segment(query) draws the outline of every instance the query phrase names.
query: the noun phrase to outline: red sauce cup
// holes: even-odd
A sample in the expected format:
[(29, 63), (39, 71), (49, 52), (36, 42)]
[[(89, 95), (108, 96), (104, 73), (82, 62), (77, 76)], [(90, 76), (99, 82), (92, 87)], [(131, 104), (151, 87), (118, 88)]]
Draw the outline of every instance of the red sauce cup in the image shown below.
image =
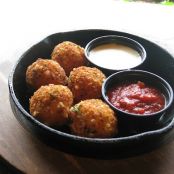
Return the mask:
[[(121, 71), (111, 75), (107, 78), (103, 84), (102, 89), (102, 94), (103, 98), (117, 114), (119, 122), (119, 129), (127, 134), (127, 132), (131, 133), (135, 131), (136, 132), (141, 132), (149, 130), (156, 127), (160, 121), (161, 120), (165, 120), (165, 114), (171, 106), (171, 105), (173, 101), (173, 91), (169, 83), (161, 77), (153, 73), (141, 70), (127, 70), (125, 71)], [(163, 96), (165, 101), (163, 106), (160, 110), (149, 113), (143, 113), (139, 112), (137, 113), (133, 113), (128, 110), (124, 110), (113, 103), (109, 98), (109, 93), (113, 87), (119, 86), (121, 83), (124, 87), (124, 84), (130, 84), (139, 83), (143, 82), (147, 87), (151, 87), (156, 90)], [(118, 93), (115, 95), (119, 95)]]

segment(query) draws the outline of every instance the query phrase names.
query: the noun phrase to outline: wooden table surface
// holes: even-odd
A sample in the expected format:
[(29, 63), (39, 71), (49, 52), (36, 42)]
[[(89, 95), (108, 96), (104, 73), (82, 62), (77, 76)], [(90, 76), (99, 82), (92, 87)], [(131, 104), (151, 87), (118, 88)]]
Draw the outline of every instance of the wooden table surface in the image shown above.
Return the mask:
[(94, 0), (82, 1), (78, 0), (68, 1), (69, 0), (60, 1), (54, 0), (50, 1), (32, 0), (25, 2), (21, 0), (11, 1), (8, 0), (0, 4), (0, 19), (1, 23), (0, 32), (0, 157), (7, 161), (21, 172), (35, 174), (59, 173), (63, 174), (72, 173), (79, 174), (96, 173), (120, 173), (124, 174), (128, 173), (141, 174), (174, 174), (174, 142), (172, 137), (170, 142), (151, 152), (137, 156), (123, 159), (118, 159), (106, 160), (80, 157), (62, 152), (51, 148), (41, 142), (23, 128), (17, 121), (12, 113), (9, 102), (7, 80), (9, 74), (14, 64), (23, 52), (31, 46), (47, 36), (54, 33), (68, 31), (83, 29), (109, 29), (126, 32), (138, 35), (157, 43), (174, 55), (174, 27), (173, 23), (174, 13), (174, 7), (144, 3), (129, 3), (112, 0)]

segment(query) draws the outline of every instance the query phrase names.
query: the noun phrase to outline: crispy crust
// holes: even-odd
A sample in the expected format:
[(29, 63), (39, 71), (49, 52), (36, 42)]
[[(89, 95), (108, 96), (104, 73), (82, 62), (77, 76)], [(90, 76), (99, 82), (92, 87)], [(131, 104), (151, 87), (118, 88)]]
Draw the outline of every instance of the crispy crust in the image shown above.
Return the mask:
[(72, 72), (70, 74), (68, 82), (68, 86), (71, 90), (73, 94), (75, 102), (78, 102), (82, 100), (96, 98), (100, 98), (101, 96), (101, 90), (102, 84), (106, 77), (105, 76), (101, 71), (96, 68), (92, 68), (83, 66), (82, 67), (74, 68)]
[(57, 62), (52, 60), (44, 59), (39, 58), (37, 61), (36, 61), (31, 65), (27, 68), (26, 75), (26, 82), (35, 89), (37, 89), (43, 85), (53, 84), (57, 84), (66, 85), (67, 83), (67, 77), (64, 70)]
[(72, 42), (68, 41), (64, 41), (56, 46), (55, 47), (51, 55), (52, 60), (54, 60), (58, 62), (64, 69), (68, 76), (71, 70), (72, 72), (73, 68), (81, 66), (85, 64), (85, 61), (84, 48), (83, 48), (76, 44)]
[(30, 112), (32, 116), (40, 120), (42, 122), (48, 125), (61, 125), (65, 124), (68, 120), (68, 118), (69, 110), (73, 102), (73, 96), (71, 92), (68, 87), (61, 85), (51, 85), (51, 84), (47, 86), (43, 86), (38, 89), (31, 98), (30, 101)]
[(71, 108), (69, 118), (70, 116), (71, 122), (70, 127), (73, 134), (80, 135), (78, 136), (102, 138), (111, 137), (115, 135), (118, 132), (117, 127), (117, 119), (115, 114), (113, 110), (106, 104), (102, 101), (98, 99), (89, 99), (91, 100), (86, 100), (82, 101)]

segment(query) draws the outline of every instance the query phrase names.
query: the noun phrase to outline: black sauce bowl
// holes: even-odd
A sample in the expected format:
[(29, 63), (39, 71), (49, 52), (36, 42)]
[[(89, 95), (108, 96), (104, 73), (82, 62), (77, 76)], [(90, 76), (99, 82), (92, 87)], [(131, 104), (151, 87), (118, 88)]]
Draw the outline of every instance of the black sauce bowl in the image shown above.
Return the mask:
[[(160, 119), (165, 119), (165, 113), (168, 109), (172, 103), (173, 99), (173, 91), (171, 87), (168, 82), (159, 76), (153, 73), (147, 71), (139, 70), (128, 70), (126, 71), (121, 71), (114, 74), (113, 74), (107, 78), (103, 84), (102, 89), (102, 94), (103, 98), (114, 110), (117, 114), (120, 122), (120, 129), (124, 132), (128, 131), (130, 133), (140, 131), (140, 132), (146, 130), (151, 129), (151, 127), (155, 127), (154, 125), (159, 123)], [(148, 85), (155, 87), (157, 89), (164, 95), (165, 99), (165, 104), (164, 108), (157, 112), (152, 113), (148, 114), (137, 114), (126, 112), (116, 107), (108, 100), (107, 93), (109, 89), (116, 85), (122, 83), (137, 82), (141, 81)]]
[[(85, 50), (85, 55), (87, 60), (89, 64), (89, 65), (94, 66), (100, 69), (107, 75), (109, 75), (115, 72), (122, 71), (120, 70), (135, 69), (140, 69), (142, 68), (147, 56), (145, 48), (137, 41), (128, 37), (123, 36), (119, 35), (106, 35), (104, 36), (98, 37), (92, 40), (86, 45)], [(127, 68), (118, 68), (120, 69), (114, 68), (107, 68), (93, 62), (90, 57), (90, 52), (95, 48), (102, 45), (106, 45), (104, 44), (118, 44), (124, 46), (126, 46), (134, 50), (139, 54), (141, 59), (140, 63), (139, 63), (134, 66), (130, 66)]]

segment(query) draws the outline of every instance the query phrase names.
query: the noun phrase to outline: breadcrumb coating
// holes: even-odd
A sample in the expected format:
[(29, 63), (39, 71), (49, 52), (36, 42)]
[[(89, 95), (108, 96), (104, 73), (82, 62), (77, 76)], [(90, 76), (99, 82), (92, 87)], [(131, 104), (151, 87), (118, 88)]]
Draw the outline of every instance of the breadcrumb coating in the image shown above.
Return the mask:
[(71, 121), (70, 127), (73, 134), (85, 137), (98, 138), (103, 138), (112, 137), (117, 134), (118, 131), (117, 126), (117, 118), (114, 112), (107, 104), (102, 101), (98, 99), (92, 99), (88, 100), (84, 100), (72, 107), (71, 107), (69, 116)]
[(30, 101), (30, 111), (31, 115), (39, 120), (44, 123), (51, 126), (53, 125), (58, 126), (66, 124), (66, 123), (68, 120), (68, 118), (69, 110), (73, 103), (73, 97), (72, 93), (69, 89), (68, 87), (61, 85), (53, 85), (51, 84), (47, 86), (43, 86), (38, 89), (31, 98)]
[(73, 68), (85, 65), (85, 59), (84, 48), (83, 48), (76, 44), (72, 42), (68, 41), (65, 41), (55, 46), (51, 55), (52, 60), (54, 60), (58, 62), (64, 69), (67, 75), (73, 70)]
[(68, 81), (68, 86), (71, 90), (73, 94), (74, 98), (74, 100), (76, 103), (82, 100), (88, 99), (92, 99), (100, 98), (101, 96), (101, 90), (102, 84), (106, 77), (105, 76), (100, 70), (96, 68), (93, 68), (82, 66), (81, 67), (75, 68), (71, 72)]
[(57, 84), (66, 85), (67, 83), (67, 79), (68, 79), (63, 68), (55, 61), (46, 59), (42, 59), (40, 58), (31, 65), (27, 68), (26, 75), (26, 80), (27, 84), (28, 84), (35, 89), (37, 89), (43, 85), (53, 84)]

